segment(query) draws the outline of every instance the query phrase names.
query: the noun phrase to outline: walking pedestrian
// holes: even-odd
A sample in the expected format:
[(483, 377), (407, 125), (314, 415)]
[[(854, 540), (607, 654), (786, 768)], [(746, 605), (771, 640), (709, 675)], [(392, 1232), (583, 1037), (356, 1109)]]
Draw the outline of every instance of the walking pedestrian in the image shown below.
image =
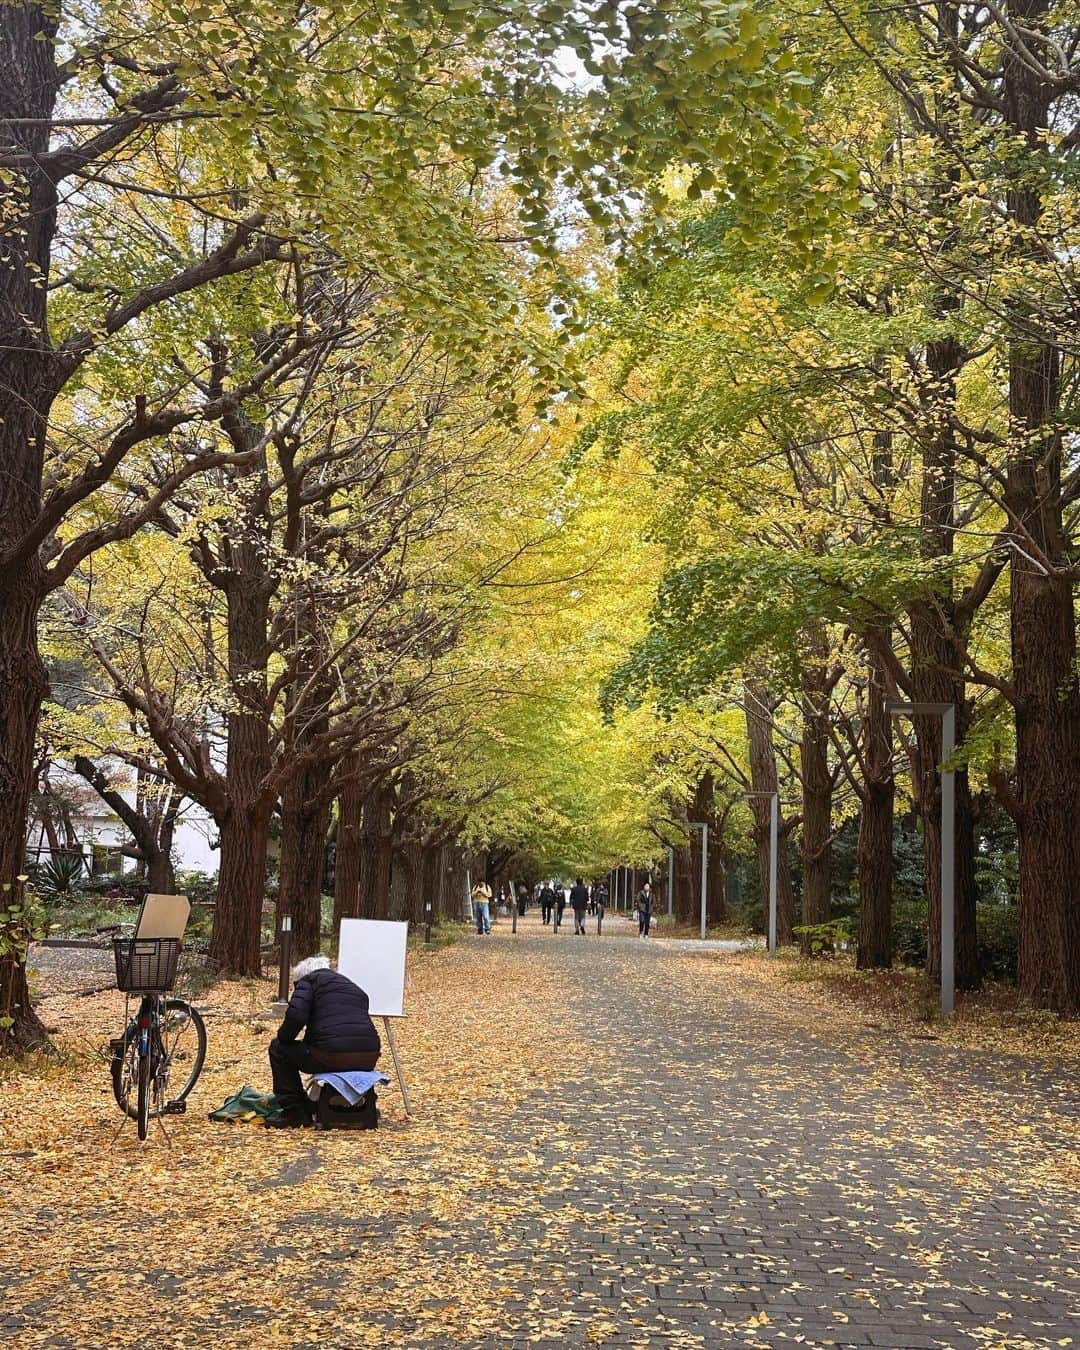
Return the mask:
[(560, 930), (566, 903), (566, 891), (561, 882), (556, 881), (555, 886), (555, 918), (554, 923), (555, 931)]
[(639, 937), (643, 939), (647, 938), (649, 934), (653, 905), (653, 895), (650, 881), (646, 880), (637, 898), (637, 908), (639, 923)]
[(583, 878), (579, 876), (570, 891), (570, 902), (574, 912), (575, 926), (575, 935), (585, 935), (585, 915), (589, 899), (588, 888), (584, 885)]
[(528, 887), (522, 882), (518, 884), (517, 892), (518, 910), (519, 915), (523, 917), (526, 912), (529, 895)]
[(551, 922), (555, 896), (553, 887), (549, 881), (545, 881), (540, 891), (540, 901), (542, 917), (542, 921), (545, 926)]
[(597, 917), (597, 936), (601, 935), (604, 915), (608, 898), (608, 891), (606, 885), (601, 881), (594, 889), (595, 908)]
[(478, 935), (491, 934), (490, 906), (492, 898), (492, 893), (491, 889), (484, 880), (480, 880), (473, 886), (472, 893)]

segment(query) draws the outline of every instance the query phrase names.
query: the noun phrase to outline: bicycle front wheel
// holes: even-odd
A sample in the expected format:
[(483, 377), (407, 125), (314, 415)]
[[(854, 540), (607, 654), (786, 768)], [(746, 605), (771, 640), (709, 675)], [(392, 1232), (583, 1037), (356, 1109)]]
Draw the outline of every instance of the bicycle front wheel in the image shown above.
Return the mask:
[(145, 1141), (149, 1131), (150, 1105), (150, 1055), (139, 1055), (137, 1069), (137, 1133), (140, 1141)]

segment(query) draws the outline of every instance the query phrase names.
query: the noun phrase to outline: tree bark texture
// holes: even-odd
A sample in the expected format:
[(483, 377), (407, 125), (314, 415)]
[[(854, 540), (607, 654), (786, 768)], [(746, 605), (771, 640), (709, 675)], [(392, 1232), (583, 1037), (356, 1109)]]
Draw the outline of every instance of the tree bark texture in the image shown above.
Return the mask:
[(299, 959), (319, 952), (321, 948), (321, 901), (330, 810), (325, 794), (329, 772), (326, 766), (316, 765), (289, 780), (282, 795), (278, 915), (291, 915), (293, 925), (293, 949)]
[(361, 917), (386, 919), (390, 916), (390, 906), (393, 848), (392, 790), (386, 786), (366, 793), (363, 803), (357, 914)]
[(802, 677), (800, 762), (802, 795), (802, 819), (800, 853), (802, 868), (802, 919), (804, 924), (815, 925), (827, 922), (831, 914), (832, 862), (832, 805), (833, 783), (829, 761), (829, 733), (827, 651), (824, 635), (815, 633), (812, 648), (805, 664)]
[(361, 862), (362, 852), (362, 817), (364, 798), (363, 785), (359, 777), (359, 757), (354, 755), (344, 765), (345, 781), (338, 798), (338, 818), (336, 834), (334, 908), (333, 913), (334, 932), (338, 931), (342, 917), (360, 917)]
[[(857, 965), (859, 969), (889, 968), (893, 959), (893, 938), (892, 923), (894, 871), (893, 830), (895, 787), (892, 763), (891, 717), (888, 708), (889, 685), (883, 663), (871, 649), (868, 654), (866, 702), (863, 732), (864, 780), (861, 793), (861, 810), (857, 849), (857, 870), (860, 902), (857, 944)], [(883, 641), (888, 642), (888, 633), (882, 633)]]
[[(713, 773), (705, 773), (697, 784), (691, 810), (694, 819), (708, 823), (709, 842), (706, 892), (706, 920), (709, 925), (723, 923), (727, 918), (726, 889), (726, 855), (722, 838), (723, 820), (716, 807), (715, 780)], [(701, 832), (695, 829), (691, 841), (692, 856), (691, 869), (695, 901), (693, 908), (693, 922), (700, 925)]]

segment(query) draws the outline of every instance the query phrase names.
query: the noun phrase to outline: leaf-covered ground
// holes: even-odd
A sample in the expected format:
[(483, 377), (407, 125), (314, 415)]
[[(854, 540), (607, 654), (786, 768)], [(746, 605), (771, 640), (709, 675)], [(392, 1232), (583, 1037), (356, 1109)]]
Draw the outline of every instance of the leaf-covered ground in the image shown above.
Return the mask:
[(0, 1174), (6, 1199), (7, 1260), (0, 1269), (0, 1340), (17, 1347), (207, 1346), (235, 1340), (274, 1347), (613, 1345), (733, 1346), (1080, 1347), (1076, 1062), (1066, 1056), (1012, 1056), (921, 1039), (814, 997), (753, 954), (695, 953), (629, 938), (618, 922), (602, 940), (544, 933), (531, 915), (514, 938), (508, 929), (412, 960), (409, 1017), (398, 1032), (416, 1116), (407, 1121), (394, 1088), (382, 1093), (383, 1129), (373, 1134), (283, 1132), (211, 1123), (204, 1114), (244, 1082), (266, 1087), (267, 986), (220, 985), (207, 997), (211, 1055), (187, 1116), (170, 1121), (173, 1149), (158, 1135), (140, 1147), (130, 1126), (111, 1144), (118, 1118), (98, 1048), (119, 1025), (122, 995), (55, 996), (42, 1009), (70, 1052), (62, 1065), (0, 1080)]

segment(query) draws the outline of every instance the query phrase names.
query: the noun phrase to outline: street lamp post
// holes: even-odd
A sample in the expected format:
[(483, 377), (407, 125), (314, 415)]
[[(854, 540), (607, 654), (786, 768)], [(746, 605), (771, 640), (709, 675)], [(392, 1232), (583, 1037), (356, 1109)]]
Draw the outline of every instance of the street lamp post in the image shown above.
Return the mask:
[(775, 954), (777, 946), (777, 911), (778, 865), (779, 809), (779, 792), (763, 792), (748, 792), (744, 794), (747, 798), (768, 798), (771, 804), (770, 817), (770, 865), (769, 888), (768, 952)]
[[(942, 768), (941, 775), (941, 950), (940, 962), (941, 984), (941, 1010), (943, 1015), (952, 1014), (955, 1006), (955, 775), (953, 770)], [(913, 702), (888, 705), (891, 716), (940, 716), (942, 720), (942, 760), (946, 765), (956, 749), (956, 707), (955, 703)]]
[(704, 821), (687, 821), (689, 829), (700, 828), (702, 832), (701, 900), (700, 905), (700, 936), (703, 940), (706, 936), (707, 916), (707, 888), (708, 866), (708, 823)]

